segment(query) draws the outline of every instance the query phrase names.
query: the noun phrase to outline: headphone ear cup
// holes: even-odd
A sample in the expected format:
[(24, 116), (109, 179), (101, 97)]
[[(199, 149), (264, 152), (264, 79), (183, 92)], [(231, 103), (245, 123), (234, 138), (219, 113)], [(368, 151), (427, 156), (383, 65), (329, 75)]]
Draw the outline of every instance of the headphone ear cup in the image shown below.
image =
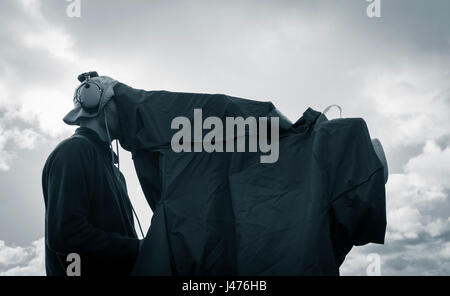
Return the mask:
[(101, 91), (97, 85), (88, 82), (81, 87), (78, 92), (79, 99), (81, 104), (83, 108), (90, 109), (92, 109), (97, 108), (100, 102), (102, 92)]

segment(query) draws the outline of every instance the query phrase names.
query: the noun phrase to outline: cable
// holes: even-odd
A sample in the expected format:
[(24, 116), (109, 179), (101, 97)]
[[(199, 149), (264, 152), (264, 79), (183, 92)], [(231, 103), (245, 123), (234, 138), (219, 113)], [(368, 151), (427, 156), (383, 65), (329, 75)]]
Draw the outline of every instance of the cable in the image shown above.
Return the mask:
[(131, 208), (138, 224), (142, 237), (143, 238), (145, 238), (145, 236), (142, 229), (140, 221), (131, 202), (130, 200), (130, 202)]
[(116, 140), (116, 146), (117, 160), (118, 168), (120, 172), (120, 162), (119, 151), (118, 140)]
[[(112, 148), (112, 142), (108, 126), (108, 124), (106, 112), (106, 105), (104, 109), (105, 125), (106, 129), (108, 138), (111, 155), (111, 159), (113, 167), (113, 171), (123, 191), (128, 195), (120, 179), (120, 175), (114, 169), (114, 152)], [(132, 211), (132, 212), (136, 218), (142, 237), (142, 238), (146, 238), (143, 232), (139, 218), (136, 213), (132, 204), (131, 200), (129, 200)], [(118, 140), (116, 140), (117, 159), (118, 165), (118, 170), (120, 173), (120, 166), (119, 153)], [(134, 228), (135, 227), (132, 222), (132, 218), (130, 218), (128, 211), (126, 211), (129, 224)]]

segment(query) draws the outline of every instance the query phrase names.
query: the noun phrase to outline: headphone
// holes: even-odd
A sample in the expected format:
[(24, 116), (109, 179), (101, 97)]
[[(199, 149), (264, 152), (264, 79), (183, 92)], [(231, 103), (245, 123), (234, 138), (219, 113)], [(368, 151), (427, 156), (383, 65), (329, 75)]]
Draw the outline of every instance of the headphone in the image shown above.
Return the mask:
[(99, 77), (98, 73), (94, 71), (90, 72), (83, 73), (78, 76), (78, 79), (82, 84), (76, 88), (74, 100), (80, 104), (83, 109), (89, 113), (93, 113), (97, 112), (100, 104), (101, 98), (103, 94), (103, 90), (101, 86), (96, 82), (90, 79), (92, 78)]

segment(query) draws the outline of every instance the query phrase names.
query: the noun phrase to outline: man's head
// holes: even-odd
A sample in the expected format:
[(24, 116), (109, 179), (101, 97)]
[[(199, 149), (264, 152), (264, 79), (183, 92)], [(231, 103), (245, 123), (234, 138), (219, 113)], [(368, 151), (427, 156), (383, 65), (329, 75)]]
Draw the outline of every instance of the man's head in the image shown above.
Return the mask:
[(118, 138), (119, 127), (117, 113), (117, 107), (113, 99), (114, 93), (114, 87), (118, 81), (105, 76), (100, 76), (95, 72), (80, 74), (79, 79), (82, 83), (76, 88), (73, 99), (75, 107), (63, 119), (66, 124), (84, 126), (95, 129), (102, 139), (105, 140), (103, 136), (103, 130), (106, 134), (106, 122), (112, 140)]
[(114, 99), (111, 99), (103, 108), (101, 112), (95, 117), (81, 117), (79, 121), (79, 127), (87, 127), (97, 132), (99, 136), (103, 141), (108, 142), (113, 140), (118, 139), (119, 133), (119, 127), (120, 129), (117, 113), (117, 107)]

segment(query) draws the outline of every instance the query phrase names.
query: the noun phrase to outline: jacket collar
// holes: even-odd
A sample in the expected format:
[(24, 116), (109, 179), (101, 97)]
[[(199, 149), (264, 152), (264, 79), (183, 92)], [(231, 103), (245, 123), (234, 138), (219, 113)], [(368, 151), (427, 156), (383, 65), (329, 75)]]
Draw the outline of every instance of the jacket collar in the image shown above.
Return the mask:
[[(111, 154), (110, 156), (111, 150), (110, 145), (106, 142), (102, 141), (97, 133), (93, 130), (89, 128), (85, 127), (80, 127), (76, 129), (75, 134), (75, 135), (79, 135), (83, 136), (87, 138), (96, 145), (100, 148), (108, 153), (108, 157), (111, 158)], [(116, 153), (113, 151), (114, 158), (114, 162), (117, 163), (118, 161)]]
[(101, 145), (103, 145), (107, 147), (109, 147), (108, 143), (101, 140), (98, 134), (93, 130), (89, 128), (85, 127), (80, 127), (76, 129), (75, 134), (82, 135), (87, 137), (91, 140)]

